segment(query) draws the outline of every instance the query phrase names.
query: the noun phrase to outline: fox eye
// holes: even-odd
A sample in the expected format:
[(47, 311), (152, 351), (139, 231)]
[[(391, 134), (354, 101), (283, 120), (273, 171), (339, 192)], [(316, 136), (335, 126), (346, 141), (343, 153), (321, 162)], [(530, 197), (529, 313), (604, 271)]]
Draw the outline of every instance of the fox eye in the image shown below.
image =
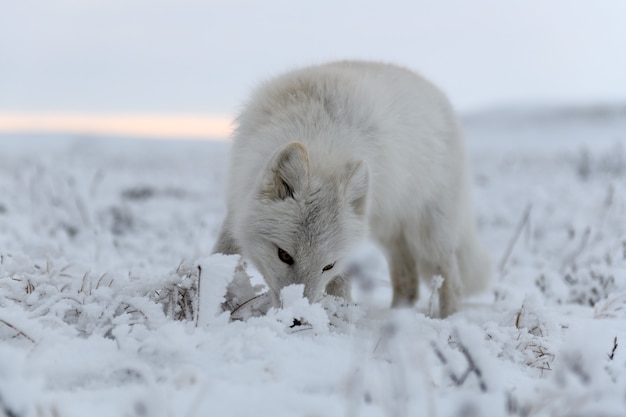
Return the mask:
[(323, 267), (322, 271), (324, 272), (329, 270), (333, 268), (335, 264), (334, 262), (331, 264), (329, 264)]
[(293, 258), (285, 251), (283, 249), (279, 248), (278, 249), (278, 256), (281, 261), (289, 265), (292, 265), (294, 262)]

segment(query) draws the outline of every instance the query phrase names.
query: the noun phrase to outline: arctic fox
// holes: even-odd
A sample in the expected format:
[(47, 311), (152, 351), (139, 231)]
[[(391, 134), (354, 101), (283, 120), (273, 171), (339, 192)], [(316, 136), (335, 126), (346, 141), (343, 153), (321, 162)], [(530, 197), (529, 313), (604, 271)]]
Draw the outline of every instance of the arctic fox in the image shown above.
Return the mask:
[(429, 82), (407, 69), (382, 63), (346, 61), (305, 68), (287, 73), (260, 85), (238, 117), (231, 154), (226, 215), (213, 251), (228, 254), (240, 254), (254, 264), (265, 278), (275, 305), (283, 287), (292, 284), (304, 284), (304, 295), (312, 302), (319, 301), (324, 292), (350, 300), (350, 280), (338, 266), (356, 242), (368, 236), (383, 247), (389, 263), (393, 289), (392, 306), (413, 305), (418, 296), (418, 276), (429, 282), (435, 274), (444, 278), (439, 295), (440, 316), (444, 317), (458, 310), (462, 295), (482, 289), (488, 283), (491, 261), (478, 240), (470, 201), (468, 167), (458, 124), (447, 98)]

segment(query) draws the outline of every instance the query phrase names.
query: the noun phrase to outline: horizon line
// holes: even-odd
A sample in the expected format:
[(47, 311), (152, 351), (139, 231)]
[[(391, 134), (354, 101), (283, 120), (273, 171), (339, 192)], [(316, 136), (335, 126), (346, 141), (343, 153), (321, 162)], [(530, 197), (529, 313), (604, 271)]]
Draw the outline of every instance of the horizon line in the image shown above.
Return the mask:
[(82, 112), (6, 112), (0, 111), (0, 133), (7, 133), (28, 134), (33, 133), (130, 136), (151, 139), (168, 139), (223, 140), (229, 137), (233, 129), (233, 118), (221, 115), (206, 116), (195, 113), (158, 113), (142, 112), (132, 113), (112, 112), (108, 113)]

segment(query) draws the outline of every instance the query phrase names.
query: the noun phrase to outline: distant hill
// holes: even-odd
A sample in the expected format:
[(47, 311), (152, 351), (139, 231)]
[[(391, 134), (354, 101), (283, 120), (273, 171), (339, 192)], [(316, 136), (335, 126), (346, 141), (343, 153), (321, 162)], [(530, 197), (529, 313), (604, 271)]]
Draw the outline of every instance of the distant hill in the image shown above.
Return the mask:
[(462, 116), (462, 121), (465, 126), (470, 127), (487, 124), (493, 126), (509, 127), (535, 125), (556, 125), (571, 124), (626, 123), (626, 103), (622, 104), (571, 105), (566, 106), (544, 105), (504, 106), (466, 114)]

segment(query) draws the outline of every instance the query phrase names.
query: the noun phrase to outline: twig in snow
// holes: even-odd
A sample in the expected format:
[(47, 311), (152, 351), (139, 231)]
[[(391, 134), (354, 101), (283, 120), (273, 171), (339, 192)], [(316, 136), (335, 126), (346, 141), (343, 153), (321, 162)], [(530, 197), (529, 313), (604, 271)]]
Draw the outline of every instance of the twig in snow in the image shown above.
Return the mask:
[(519, 238), (524, 227), (527, 223), (529, 219), (530, 213), (533, 205), (529, 203), (526, 207), (523, 214), (521, 219), (509, 243), (502, 259), (499, 264), (498, 268), (499, 272), (502, 272), (507, 261), (515, 245)]
[[(538, 369), (543, 376), (546, 371), (552, 371), (550, 364), (554, 361), (555, 357), (554, 353), (549, 352), (547, 348), (537, 343), (526, 343), (522, 349), (529, 349), (535, 355), (535, 359), (526, 362), (526, 365)], [(516, 347), (519, 351), (521, 345)]]
[(520, 321), (522, 313), (522, 310), (524, 306), (522, 304), (522, 306), (518, 312), (516, 316), (515, 322), (515, 326), (518, 330), (520, 327)]
[(462, 384), (470, 373), (474, 373), (478, 380), (479, 386), (482, 392), (486, 392), (487, 388), (486, 384), (483, 378), (481, 369), (477, 367), (472, 356), (466, 347), (462, 342), (458, 341), (458, 345), (461, 352), (465, 357), (468, 364), (468, 368), (466, 370), (464, 374), (460, 379), (461, 383)]
[(613, 347), (610, 354), (608, 355), (610, 360), (613, 360), (614, 358), (615, 353), (618, 346), (617, 340), (617, 336), (615, 336), (614, 339), (613, 343)]
[(383, 337), (381, 335), (378, 340), (374, 348), (372, 353), (375, 354), (379, 347), (382, 341)]
[(443, 353), (438, 347), (434, 341), (432, 340), (431, 345), (435, 354), (438, 359), (447, 369), (448, 376), (456, 386), (462, 385), (464, 381), (461, 381), (457, 376), (448, 366), (448, 361)]
[[(447, 365), (447, 359), (443, 354), (434, 341), (431, 341), (431, 348), (432, 346), (434, 352), (438, 359), (443, 365)], [(455, 379), (456, 377), (452, 378)]]
[(121, 305), (120, 306), (125, 303), (124, 313), (125, 312), (129, 314), (137, 313), (141, 315), (144, 319), (144, 322), (148, 325), (149, 321), (147, 314), (143, 312), (140, 308), (128, 301), (124, 301), (119, 304)]
[[(460, 386), (464, 384), (469, 375), (473, 373), (476, 377), (480, 388), (482, 392), (487, 392), (487, 386), (482, 375), (482, 371), (478, 367), (469, 351), (463, 343), (459, 339), (457, 335), (455, 338), (459, 350), (465, 358), (467, 362), (467, 368), (460, 377), (448, 367), (447, 373), (449, 377), (456, 386)], [(449, 362), (443, 353), (434, 342), (431, 342), (431, 346), (437, 358), (446, 368)]]
[(201, 264), (197, 266), (198, 271), (197, 292), (197, 304), (195, 322), (195, 327), (198, 327), (199, 318), (200, 314), (201, 286), (201, 277), (202, 269)]
[(0, 322), (4, 324), (18, 333), (18, 335), (20, 335), (24, 337), (33, 343), (36, 343), (36, 341), (31, 337), (23, 331), (19, 329), (12, 324), (8, 322), (3, 319), (0, 319)]

